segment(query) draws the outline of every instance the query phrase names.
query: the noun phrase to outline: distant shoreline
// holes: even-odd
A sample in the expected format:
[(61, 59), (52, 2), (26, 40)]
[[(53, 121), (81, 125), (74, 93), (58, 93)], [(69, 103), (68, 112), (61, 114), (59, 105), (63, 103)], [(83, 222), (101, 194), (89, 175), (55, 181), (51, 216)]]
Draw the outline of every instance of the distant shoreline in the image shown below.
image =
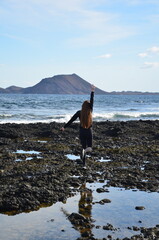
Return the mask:
[[(130, 91), (126, 91), (118, 92), (114, 91), (112, 92), (108, 92), (104, 94), (95, 94), (98, 95), (159, 95), (159, 92), (144, 92)], [(76, 94), (72, 93), (68, 94), (64, 93), (18, 93), (12, 92), (14, 93), (10, 92), (0, 92), (0, 95), (8, 94), (9, 95), (14, 95), (12, 94), (21, 95), (30, 95), (28, 94), (35, 95), (88, 95), (87, 93), (83, 94), (78, 94), (78, 93)]]
[[(5, 94), (3, 93), (14, 94), (65, 94), (70, 95), (74, 94), (81, 95), (89, 94), (90, 92), (91, 87), (91, 83), (81, 78), (81, 77), (74, 73), (75, 74), (69, 74), (57, 75), (55, 76), (42, 79), (40, 82), (31, 87), (26, 87), (26, 88), (15, 86), (14, 85), (6, 88), (1, 88), (0, 86), (0, 93)], [(159, 95), (159, 92), (151, 92), (145, 91), (147, 92), (137, 91), (130, 91), (132, 90), (124, 91), (126, 90), (120, 91), (114, 91), (108, 92), (101, 89), (96, 86), (96, 90), (95, 91), (96, 95)]]

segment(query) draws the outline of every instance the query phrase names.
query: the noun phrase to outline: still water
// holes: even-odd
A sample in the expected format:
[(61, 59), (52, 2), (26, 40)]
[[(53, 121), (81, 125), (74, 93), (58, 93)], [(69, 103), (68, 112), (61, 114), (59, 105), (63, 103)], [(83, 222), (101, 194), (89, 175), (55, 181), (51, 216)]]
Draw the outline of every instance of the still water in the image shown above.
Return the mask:
[[(94, 236), (94, 238), (103, 238), (111, 235), (115, 238), (119, 237), (120, 238), (128, 237), (140, 233), (127, 228), (132, 226), (143, 227), (153, 227), (157, 224), (159, 224), (159, 193), (151, 193), (135, 190), (125, 190), (125, 189), (109, 187), (107, 192), (102, 193), (98, 193), (96, 189), (104, 186), (106, 183), (98, 183), (85, 183), (80, 187), (83, 189), (88, 188), (84, 193), (79, 193), (73, 197), (69, 198), (66, 203), (56, 203), (49, 207), (44, 207), (36, 211), (28, 213), (22, 213), (14, 216), (0, 215), (0, 239), (3, 240), (56, 240), (60, 239), (61, 240), (77, 239), (81, 236), (81, 232), (75, 229), (75, 228), (68, 219), (65, 213), (70, 214), (74, 212), (77, 213), (81, 213), (80, 205), (82, 200), (83, 207), (82, 214), (94, 219), (94, 226), (89, 230)], [(108, 223), (113, 225), (116, 230), (112, 231), (103, 229)], [(112, 201), (103, 205), (99, 204), (99, 201), (106, 198)], [(143, 206), (146, 208), (140, 211), (135, 209), (136, 206)]]

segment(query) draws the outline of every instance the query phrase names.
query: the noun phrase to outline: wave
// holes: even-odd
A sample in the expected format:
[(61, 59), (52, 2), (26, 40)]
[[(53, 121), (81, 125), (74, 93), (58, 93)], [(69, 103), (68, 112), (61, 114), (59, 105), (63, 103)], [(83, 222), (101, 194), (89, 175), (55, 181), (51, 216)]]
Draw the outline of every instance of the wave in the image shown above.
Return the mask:
[(0, 114), (0, 119), (9, 118), (10, 118), (14, 115), (10, 114)]
[(69, 119), (73, 116), (70, 114), (61, 114), (49, 116), (47, 115), (25, 114), (15, 115), (9, 115), (4, 114), (6, 115), (0, 115), (0, 124), (13, 123), (19, 124), (24, 123), (22, 124), (37, 123), (39, 122), (44, 123), (49, 123), (54, 122), (63, 123), (69, 121)]
[[(19, 124), (24, 123), (24, 124), (41, 122), (42, 123), (48, 123), (53, 122), (64, 123), (68, 121), (72, 116), (72, 115), (67, 113), (65, 114), (43, 115), (45, 114), (40, 115), (36, 114), (28, 114), (24, 113), (26, 114), (15, 115), (7, 114), (1, 114), (0, 117), (0, 122), (1, 124), (8, 123), (15, 123)], [(97, 112), (93, 113), (93, 120), (98, 122), (103, 121), (108, 121), (106, 120), (113, 121), (118, 121), (137, 120), (159, 120), (159, 112), (132, 112), (123, 111), (119, 112), (103, 112), (99, 113)], [(79, 120), (75, 121), (79, 123)]]
[(159, 112), (110, 112), (106, 113), (102, 113), (98, 114), (99, 113), (94, 113), (94, 118), (96, 121), (113, 120), (111, 121), (120, 120), (137, 120), (141, 119), (145, 120), (150, 119), (154, 119), (152, 120), (157, 119), (155, 120), (159, 119)]

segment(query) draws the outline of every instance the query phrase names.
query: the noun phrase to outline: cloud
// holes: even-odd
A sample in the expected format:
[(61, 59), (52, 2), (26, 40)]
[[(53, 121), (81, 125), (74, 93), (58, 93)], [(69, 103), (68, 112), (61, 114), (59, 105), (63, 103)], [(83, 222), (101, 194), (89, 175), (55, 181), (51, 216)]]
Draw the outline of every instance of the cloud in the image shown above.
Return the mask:
[(135, 34), (133, 29), (129, 26), (119, 24), (121, 16), (116, 13), (100, 10), (102, 5), (106, 6), (103, 0), (69, 0), (65, 1), (61, 0), (22, 0), (6, 0), (5, 8), (8, 12), (7, 17), (2, 18), (2, 20), (0, 16), (0, 22), (8, 22), (8, 24), (13, 24), (19, 27), (27, 28), (31, 26), (44, 31), (52, 32), (54, 28), (54, 33), (58, 29), (57, 31), (66, 32), (67, 28), (69, 33), (66, 40), (70, 44), (76, 46), (98, 46), (106, 44), (109, 42), (118, 40), (126, 38)]
[(144, 64), (144, 68), (159, 68), (159, 62), (145, 62)]
[(150, 49), (146, 50), (152, 53), (159, 53), (159, 47), (154, 46), (155, 47), (148, 48)]
[(110, 13), (106, 11), (92, 10), (91, 10), (87, 8), (85, 9), (81, 9), (79, 12), (79, 17), (76, 23), (80, 28), (80, 29), (84, 31), (82, 32), (81, 36), (72, 38), (72, 43), (76, 45), (97, 46), (104, 45), (110, 42), (126, 38), (132, 36), (136, 34), (136, 32), (133, 27), (128, 26), (120, 24), (119, 23), (120, 18), (120, 14), (114, 13)]
[(80, 36), (78, 37), (72, 37), (70, 40), (70, 44), (76, 46), (82, 46), (86, 47), (91, 46), (101, 46), (111, 42), (127, 38), (134, 35), (135, 33), (129, 29), (114, 24), (108, 23), (105, 24), (103, 23), (96, 28), (95, 26), (94, 30), (92, 25), (92, 29), (93, 30), (89, 29), (85, 32), (81, 32)]
[(154, 55), (159, 53), (159, 47), (155, 46), (154, 46), (150, 48), (149, 48), (144, 52), (143, 53), (139, 53), (138, 56), (142, 58), (147, 57), (152, 57), (152, 53)]
[[(139, 53), (138, 56), (142, 58), (150, 57), (151, 59), (155, 59), (157, 54), (159, 53), (159, 47), (156, 46), (152, 46), (154, 47), (149, 48), (144, 52), (143, 53)], [(146, 69), (149, 68), (159, 68), (159, 62), (155, 62), (155, 61), (153, 62), (144, 62), (144, 64), (142, 68)]]
[(98, 56), (95, 58), (98, 58), (107, 59), (112, 57), (112, 54), (105, 54), (103, 55)]
[(139, 53), (138, 56), (142, 58), (149, 56), (148, 55), (148, 53), (144, 52), (146, 53)]

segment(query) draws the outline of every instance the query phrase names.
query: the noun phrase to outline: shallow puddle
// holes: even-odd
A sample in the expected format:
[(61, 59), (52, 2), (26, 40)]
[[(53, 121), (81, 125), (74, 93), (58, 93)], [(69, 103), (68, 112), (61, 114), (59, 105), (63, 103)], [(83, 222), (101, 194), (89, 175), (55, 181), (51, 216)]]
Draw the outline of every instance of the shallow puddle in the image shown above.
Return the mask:
[(67, 154), (66, 157), (71, 160), (79, 160), (80, 158), (80, 156), (78, 155), (71, 154)]
[[(32, 155), (37, 155), (36, 157), (38, 159), (42, 158), (39, 156), (38, 155), (41, 154), (41, 152), (35, 151), (34, 150), (30, 151), (18, 150), (14, 153), (19, 154), (25, 154), (23, 155), (27, 154)], [(33, 157), (27, 157), (24, 159), (19, 158), (14, 161), (18, 162), (25, 161), (29, 161), (33, 159)]]
[[(76, 161), (76, 160), (80, 160), (81, 159), (80, 155), (68, 154), (66, 156), (68, 159)], [(86, 158), (89, 158), (89, 155), (86, 155)]]
[(104, 159), (103, 157), (97, 161), (102, 162), (109, 162), (113, 160), (109, 159)]
[[(71, 154), (67, 154), (66, 157), (71, 160), (80, 160), (80, 156), (78, 155)], [(102, 157), (103, 158), (96, 160), (99, 162), (109, 162), (113, 160), (109, 159), (105, 159)], [(87, 159), (89, 157), (87, 154)]]
[[(73, 213), (73, 212), (82, 214), (87, 217), (94, 219), (92, 228), (89, 229), (89, 233), (93, 234), (95, 238), (106, 238), (109, 234), (114, 238), (120, 238), (129, 237), (140, 233), (127, 228), (132, 228), (133, 226), (140, 227), (153, 227), (157, 224), (159, 224), (159, 193), (149, 193), (141, 191), (135, 191), (118, 188), (109, 187), (109, 188), (104, 187), (106, 183), (91, 183), (93, 184), (83, 183), (80, 187), (83, 191), (75, 196), (68, 199), (66, 203), (57, 203), (49, 207), (39, 209), (41, 210), (28, 213), (24, 213), (13, 216), (0, 215), (0, 223), (1, 239), (14, 240), (45, 240), (56, 240), (60, 239), (63, 240), (76, 239), (80, 237), (84, 229), (79, 230), (75, 230), (76, 226), (73, 226), (66, 215)], [(114, 230), (104, 230), (103, 227), (109, 224), (113, 226)], [(99, 204), (102, 199), (108, 199), (112, 202), (109, 203)], [(135, 206), (144, 206), (145, 210), (136, 210)], [(102, 188), (106, 190), (105, 192), (99, 193), (95, 190)]]
[[(28, 157), (25, 159), (19, 159), (21, 158), (14, 160), (17, 162), (28, 161), (33, 160), (33, 157)], [(43, 157), (37, 156), (36, 159), (41, 159)]]
[[(46, 143), (50, 141), (52, 139), (48, 138), (43, 138), (39, 139), (29, 139), (32, 141), (40, 143)], [(29, 140), (25, 139), (27, 140), (23, 140), (27, 142)]]
[(14, 153), (21, 154), (34, 154), (39, 155), (40, 153), (40, 152), (32, 150), (33, 151), (31, 151), (18, 150)]

